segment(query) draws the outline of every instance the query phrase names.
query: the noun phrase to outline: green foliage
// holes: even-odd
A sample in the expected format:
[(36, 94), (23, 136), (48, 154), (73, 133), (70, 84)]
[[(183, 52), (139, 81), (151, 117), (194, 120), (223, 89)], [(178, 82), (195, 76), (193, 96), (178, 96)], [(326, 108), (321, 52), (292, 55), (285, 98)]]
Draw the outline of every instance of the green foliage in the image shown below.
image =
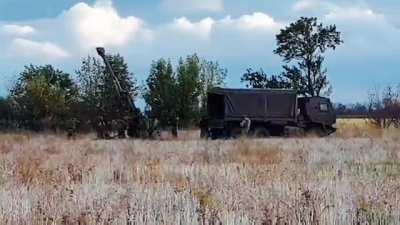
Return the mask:
[(242, 82), (246, 83), (246, 87), (255, 88), (262, 88), (281, 89), (290, 88), (291, 86), (290, 82), (284, 79), (283, 77), (279, 76), (273, 75), (269, 77), (268, 76), (261, 68), (260, 71), (254, 71), (251, 69), (247, 69), (246, 73), (242, 76), (241, 81)]
[[(128, 116), (132, 116), (132, 110), (127, 102), (126, 97), (122, 96), (118, 92), (112, 79), (112, 77), (109, 71), (105, 69), (101, 82), (101, 109), (106, 118), (111, 119), (115, 119), (122, 118)], [(111, 65), (116, 76), (117, 76), (120, 83), (121, 87), (126, 93), (130, 93), (131, 97), (137, 96), (138, 92), (138, 87), (135, 80), (133, 80), (133, 74), (129, 72), (127, 64), (125, 62), (123, 57), (119, 55), (110, 55), (106, 56)], [(130, 100), (134, 102), (134, 99)]]
[(201, 85), (200, 79), (201, 67), (200, 58), (196, 55), (192, 55), (187, 57), (185, 61), (181, 59), (178, 66), (177, 71), (177, 87), (178, 101), (177, 114), (179, 118), (179, 125), (186, 128), (197, 123), (200, 117), (200, 105)]
[(101, 61), (94, 57), (89, 56), (82, 60), (82, 63), (80, 69), (76, 71), (76, 73), (78, 80), (79, 93), (81, 99), (87, 106), (91, 108), (95, 108), (99, 106), (101, 101), (100, 101), (99, 97), (102, 91), (101, 88), (101, 84), (103, 79), (103, 73), (105, 69)]
[[(76, 71), (77, 79), (77, 87), (67, 74), (59, 70), (54, 69), (51, 65), (43, 66), (27, 66), (18, 79), (10, 94), (11, 98), (6, 107), (5, 99), (1, 101), (1, 114), (3, 118), (11, 114), (17, 115), (17, 120), (21, 126), (34, 129), (53, 128), (66, 128), (67, 121), (77, 118), (82, 122), (94, 122), (100, 115), (107, 121), (130, 117), (134, 116), (124, 97), (125, 92), (137, 97), (138, 88), (123, 58), (118, 55), (113, 56), (107, 56), (124, 91), (120, 94), (116, 89), (110, 73), (100, 60), (89, 56), (83, 60), (80, 68)], [(185, 128), (196, 125), (199, 121), (201, 108), (206, 109), (206, 97), (208, 90), (216, 86), (223, 85), (227, 71), (221, 68), (218, 63), (199, 59), (198, 55), (190, 55), (185, 60), (181, 60), (175, 72), (170, 62), (161, 59), (153, 63), (147, 82), (144, 98), (147, 104), (150, 118), (156, 118), (162, 127), (174, 127), (178, 125)]]
[(146, 82), (146, 89), (144, 97), (147, 104), (149, 117), (157, 119), (160, 126), (164, 128), (178, 125), (184, 128), (195, 126), (198, 122), (200, 118), (200, 111), (206, 109), (206, 98), (208, 90), (216, 86), (224, 85), (224, 80), (227, 74), (226, 69), (222, 69), (217, 62), (202, 60), (196, 55), (189, 55), (185, 60), (180, 59), (178, 66), (175, 73), (170, 62), (163, 59), (153, 62), (149, 76)]
[(9, 109), (8, 104), (8, 103), (7, 99), (6, 99), (2, 97), (0, 97), (0, 118), (4, 118), (7, 117), (8, 113), (9, 115), (8, 110), (9, 112), (8, 107)]
[(284, 66), (284, 71), (281, 75), (291, 81), (292, 81), (292, 86), (297, 88), (300, 94), (311, 96), (321, 96), (323, 90), (329, 90), (329, 83), (327, 77), (327, 71), (323, 65), (324, 59), (324, 54), (329, 48), (334, 50), (343, 42), (339, 31), (337, 31), (335, 25), (323, 26), (322, 23), (318, 23), (317, 18), (309, 18), (303, 17), (291, 24), (280, 32), (276, 37), (278, 47), (274, 52), (284, 58), (284, 62), (293, 64)]
[(148, 108), (148, 113), (150, 118), (158, 119), (159, 125), (163, 128), (174, 125), (176, 124), (177, 110), (177, 102), (176, 82), (171, 62), (167, 61), (163, 59), (158, 60), (153, 62), (151, 66), (150, 74), (146, 81), (146, 88), (145, 92), (143, 96)]
[(218, 62), (208, 61), (203, 59), (201, 62), (200, 81), (200, 107), (201, 115), (205, 115), (207, 108), (207, 95), (208, 91), (215, 87), (222, 86), (226, 85), (225, 84), (225, 79), (227, 75), (227, 69), (221, 67)]
[(8, 129), (13, 127), (13, 123), (15, 119), (14, 116), (12, 104), (11, 100), (8, 98), (6, 98), (0, 97), (0, 129)]
[(65, 122), (70, 116), (70, 106), (76, 101), (77, 95), (77, 89), (67, 73), (54, 69), (51, 65), (41, 66), (35, 66), (31, 65), (25, 67), (25, 69), (20, 75), (18, 80), (12, 89), (10, 95), (12, 99), (16, 104), (17, 116), (21, 126), (32, 129), (55, 128), (62, 128)]
[[(133, 117), (132, 112), (125, 97), (120, 95), (116, 89), (110, 73), (106, 68), (101, 60), (94, 57), (89, 56), (82, 60), (81, 68), (76, 71), (78, 79), (78, 83), (80, 94), (80, 99), (81, 103), (79, 107), (81, 108), (79, 113), (82, 120), (93, 122), (99, 116), (103, 116), (105, 120), (109, 121), (126, 117)], [(121, 85), (122, 89), (136, 97), (138, 93), (138, 87), (133, 79), (133, 74), (129, 72), (127, 64), (125, 62), (123, 57), (119, 55), (108, 55), (107, 57)]]

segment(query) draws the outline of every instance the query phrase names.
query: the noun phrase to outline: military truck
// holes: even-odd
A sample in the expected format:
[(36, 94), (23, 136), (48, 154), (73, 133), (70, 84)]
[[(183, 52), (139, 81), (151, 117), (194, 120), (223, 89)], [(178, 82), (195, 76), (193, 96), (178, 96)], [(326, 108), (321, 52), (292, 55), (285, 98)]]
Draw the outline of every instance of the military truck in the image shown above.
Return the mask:
[(301, 135), (308, 133), (313, 133), (319, 136), (326, 136), (336, 131), (334, 125), (336, 121), (336, 116), (329, 98), (319, 97), (301, 97), (297, 95), (296, 91), (291, 90), (271, 89), (238, 89), (216, 88), (208, 92), (207, 103), (207, 116), (200, 121), (201, 136), (214, 139), (219, 138), (235, 138), (243, 135), (260, 138), (272, 136)]

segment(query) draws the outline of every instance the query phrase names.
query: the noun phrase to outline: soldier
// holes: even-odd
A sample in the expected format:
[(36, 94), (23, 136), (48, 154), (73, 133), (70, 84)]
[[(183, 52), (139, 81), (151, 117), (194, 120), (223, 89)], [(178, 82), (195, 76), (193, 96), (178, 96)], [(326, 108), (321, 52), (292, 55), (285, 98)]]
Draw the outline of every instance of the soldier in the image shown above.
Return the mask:
[(208, 122), (206, 118), (202, 118), (200, 122), (200, 137), (205, 139), (209, 137), (208, 124)]
[(139, 131), (138, 133), (140, 120), (137, 115), (135, 116), (126, 118), (127, 123), (127, 133), (130, 138), (135, 138), (139, 137)]
[(246, 116), (243, 117), (245, 118), (241, 121), (240, 126), (242, 129), (242, 135), (248, 135), (251, 127), (251, 120)]
[(149, 138), (155, 138), (156, 136), (157, 135), (158, 137), (158, 134), (156, 134), (156, 133), (159, 128), (158, 125), (159, 127), (159, 121), (155, 118), (149, 118), (149, 120), (148, 118), (146, 122), (147, 136)]
[(68, 139), (75, 139), (76, 137), (77, 127), (79, 122), (78, 119), (74, 118), (67, 120), (67, 135)]
[(176, 117), (172, 124), (171, 128), (171, 132), (173, 137), (176, 138), (178, 137), (178, 129), (179, 117)]
[(122, 139), (126, 138), (127, 125), (128, 127), (126, 120), (122, 119), (119, 119), (114, 122), (116, 122), (116, 126), (118, 135), (118, 138)]
[(97, 119), (96, 124), (96, 128), (97, 138), (102, 139), (107, 139), (109, 136), (107, 130), (107, 125), (105, 121), (104, 120), (103, 116), (99, 116)]

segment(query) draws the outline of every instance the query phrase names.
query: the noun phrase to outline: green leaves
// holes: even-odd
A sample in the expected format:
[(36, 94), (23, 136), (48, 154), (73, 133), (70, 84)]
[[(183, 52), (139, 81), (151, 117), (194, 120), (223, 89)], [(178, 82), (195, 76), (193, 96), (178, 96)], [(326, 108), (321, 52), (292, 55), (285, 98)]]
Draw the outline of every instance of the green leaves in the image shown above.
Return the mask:
[[(98, 116), (102, 116), (108, 121), (128, 117), (133, 117), (131, 109), (126, 101), (126, 98), (120, 96), (116, 89), (110, 73), (105, 67), (103, 63), (97, 58), (88, 56), (88, 57), (82, 60), (81, 68), (76, 71), (80, 92), (81, 108), (84, 108), (79, 115), (82, 120), (94, 122), (94, 121)], [(127, 64), (122, 56), (118, 55), (106, 55), (121, 85), (122, 89), (134, 96), (138, 96), (138, 86), (133, 78), (133, 74), (129, 72)]]
[(273, 51), (284, 59), (282, 60), (288, 64), (283, 66), (283, 72), (279, 75), (268, 76), (263, 70), (255, 71), (249, 68), (240, 80), (245, 83), (247, 87), (258, 88), (280, 88), (297, 90), (298, 93), (305, 96), (319, 96), (323, 94), (329, 95), (331, 89), (327, 77), (327, 70), (323, 65), (325, 59), (323, 55), (329, 49), (334, 49), (343, 42), (340, 36), (340, 32), (336, 31), (336, 25), (323, 26), (321, 23), (318, 23), (317, 18), (311, 18), (302, 17), (298, 20), (279, 32), (280, 33), (276, 36), (278, 48)]
[(145, 92), (143, 96), (148, 106), (148, 113), (150, 118), (157, 119), (161, 127), (165, 127), (174, 125), (177, 115), (177, 101), (176, 82), (171, 62), (167, 61), (163, 59), (158, 60), (153, 62), (151, 68), (149, 76), (146, 81), (147, 86)]
[(327, 79), (327, 71), (323, 66), (324, 59), (323, 54), (329, 49), (334, 49), (342, 43), (340, 32), (337, 31), (335, 25), (323, 26), (323, 23), (318, 23), (317, 18), (312, 17), (312, 18), (301, 17), (299, 20), (291, 24), (280, 32), (276, 37), (278, 47), (274, 52), (282, 57), (286, 63), (291, 64), (285, 66), (282, 75), (292, 81), (292, 87), (297, 88), (300, 94), (312, 96), (320, 96), (323, 90), (329, 87), (329, 83)]
[(196, 54), (187, 56), (185, 59), (180, 59), (177, 67), (174, 73), (172, 63), (164, 59), (160, 59), (152, 63), (149, 77), (146, 81), (146, 89), (144, 97), (148, 107), (148, 113), (150, 117), (158, 120), (160, 126), (164, 128), (178, 125), (181, 128), (188, 128), (197, 125), (201, 115), (201, 111), (205, 111), (206, 107), (206, 98), (208, 90), (216, 86), (224, 85), (224, 80), (227, 73), (226, 69), (222, 69), (217, 62), (208, 61), (200, 59)]
[[(102, 77), (100, 86), (101, 88), (101, 110), (103, 114), (108, 120), (119, 119), (125, 117), (134, 116), (128, 103), (126, 100), (126, 96), (120, 96), (116, 88), (113, 80), (111, 75), (109, 71), (105, 69)], [(122, 56), (118, 55), (107, 55), (108, 60), (110, 63), (112, 68), (120, 83), (122, 90), (128, 93), (122, 93), (125, 94), (129, 93), (133, 96), (138, 96), (138, 87), (135, 80), (133, 80), (133, 74), (129, 72), (127, 64)], [(133, 101), (135, 100), (131, 99)]]
[(205, 59), (201, 60), (200, 83), (200, 106), (201, 116), (202, 116), (206, 115), (207, 111), (207, 95), (208, 91), (215, 87), (224, 86), (225, 86), (225, 80), (227, 76), (227, 69), (221, 67), (218, 62), (203, 60)]
[[(100, 116), (107, 122), (125, 118), (134, 118), (140, 114), (139, 110), (132, 111), (127, 102), (127, 95), (138, 96), (139, 89), (123, 58), (119, 55), (107, 55), (108, 60), (115, 73), (123, 90), (121, 94), (116, 90), (114, 81), (108, 71), (99, 59), (89, 56), (83, 59), (80, 68), (75, 71), (77, 79), (75, 84), (70, 75), (54, 68), (50, 65), (42, 66), (26, 66), (10, 93), (10, 101), (3, 101), (1, 105), (4, 110), (0, 109), (0, 115), (5, 114), (4, 118), (9, 117), (11, 111), (16, 111), (17, 118), (15, 119), (23, 128), (36, 129), (51, 128), (44, 125), (44, 120), (49, 121), (57, 128), (66, 128), (67, 120), (78, 119), (83, 128), (87, 128), (89, 124), (93, 125)], [(153, 62), (143, 93), (143, 97), (147, 104), (146, 111), (150, 123), (157, 119), (162, 128), (173, 127), (187, 128), (196, 126), (199, 121), (202, 110), (206, 111), (206, 99), (208, 90), (216, 86), (222, 86), (227, 73), (226, 69), (221, 68), (217, 62), (207, 61), (194, 54), (181, 59), (175, 71), (170, 61), (162, 59)], [(14, 103), (11, 108), (10, 102)]]
[(201, 86), (200, 77), (201, 67), (200, 60), (197, 55), (189, 55), (184, 62), (181, 58), (177, 70), (177, 85), (178, 101), (179, 101), (177, 113), (179, 120), (179, 125), (184, 127), (188, 127), (191, 125), (196, 124), (199, 119), (200, 111), (199, 97), (201, 92)]
[(246, 87), (256, 88), (277, 89), (283, 89), (290, 88), (290, 82), (285, 79), (283, 78), (285, 77), (273, 75), (269, 77), (261, 68), (260, 71), (253, 71), (250, 67), (242, 77), (240, 81), (246, 83)]
[(69, 110), (71, 106), (77, 99), (77, 88), (69, 76), (70, 75), (55, 69), (51, 65), (41, 66), (31, 66), (26, 66), (24, 71), (20, 73), (20, 77), (14, 87), (12, 88), (10, 96), (17, 105), (17, 112), (19, 120), (23, 123), (21, 126), (28, 126), (28, 128), (39, 129), (43, 128), (41, 124), (37, 124), (39, 120), (46, 120), (50, 121), (52, 128), (60, 128), (69, 115)]

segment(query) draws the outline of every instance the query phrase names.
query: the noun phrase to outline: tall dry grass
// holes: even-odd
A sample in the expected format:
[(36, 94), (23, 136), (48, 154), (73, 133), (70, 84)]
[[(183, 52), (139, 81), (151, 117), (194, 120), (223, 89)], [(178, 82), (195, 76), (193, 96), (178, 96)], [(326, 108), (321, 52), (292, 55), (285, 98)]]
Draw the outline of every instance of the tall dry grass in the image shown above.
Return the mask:
[(286, 138), (258, 140), (210, 141), (192, 140), (170, 141), (122, 140), (104, 141), (94, 140), (88, 136), (73, 140), (51, 135), (13, 134), (0, 134), (0, 224), (211, 224), (260, 224), (264, 225), (281, 224), (308, 224), (312, 225), (333, 224), (340, 225), (357, 224), (400, 224), (400, 135), (385, 133), (378, 137), (339, 137), (290, 139)]

